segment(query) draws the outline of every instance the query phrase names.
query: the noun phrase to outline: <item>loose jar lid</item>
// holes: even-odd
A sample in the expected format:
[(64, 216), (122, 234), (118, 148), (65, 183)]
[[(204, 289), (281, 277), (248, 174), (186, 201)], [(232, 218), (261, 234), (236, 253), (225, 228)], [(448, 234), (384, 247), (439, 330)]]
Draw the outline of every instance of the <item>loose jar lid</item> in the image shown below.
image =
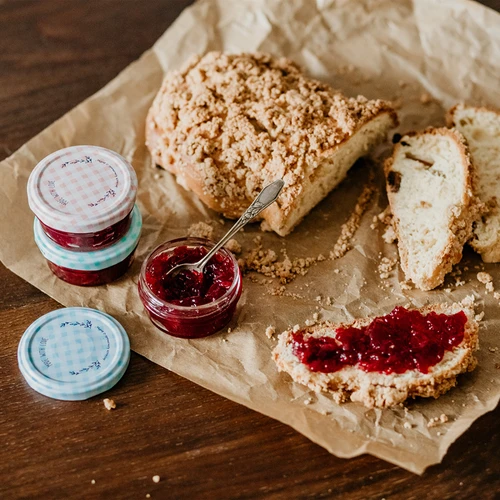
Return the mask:
[(56, 310), (44, 315), (31, 324), (22, 336), (18, 348), (18, 362), (21, 373), (32, 388), (43, 395), (59, 400), (83, 400), (104, 392), (114, 386), (121, 378), (125, 372), (130, 358), (130, 344), (127, 334), (119, 322), (109, 315), (94, 309), (77, 307)]
[(137, 190), (137, 177), (133, 168), (124, 158), (112, 151), (101, 147), (84, 145), (69, 147), (55, 152), (40, 161), (33, 170), (28, 181), (28, 200), (30, 208), (43, 223), (56, 230), (74, 233), (89, 233), (101, 231), (125, 218), (134, 206)]
[(113, 244), (102, 249), (85, 252), (78, 252), (62, 247), (49, 238), (45, 233), (41, 225), (39, 220), (35, 217), (34, 228), (34, 238), (37, 245), (43, 256), (48, 260), (60, 267), (83, 271), (98, 271), (108, 268), (125, 260), (134, 250), (139, 242), (142, 226), (142, 217), (139, 209), (136, 205), (132, 212), (131, 224), (128, 231), (123, 237)]

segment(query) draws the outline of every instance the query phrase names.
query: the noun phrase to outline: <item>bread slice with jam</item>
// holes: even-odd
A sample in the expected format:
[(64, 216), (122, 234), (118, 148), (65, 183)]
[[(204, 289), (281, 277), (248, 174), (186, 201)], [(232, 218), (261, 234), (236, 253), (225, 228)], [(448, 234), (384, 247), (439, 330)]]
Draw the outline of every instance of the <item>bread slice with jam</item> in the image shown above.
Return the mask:
[(295, 382), (305, 385), (314, 391), (329, 393), (337, 404), (348, 401), (362, 402), (368, 408), (376, 407), (383, 408), (395, 406), (417, 396), (437, 398), (456, 385), (458, 375), (473, 370), (478, 362), (473, 353), (478, 347), (478, 322), (475, 317), (472, 296), (459, 303), (449, 304), (437, 304), (418, 309), (395, 308), (391, 314), (381, 317), (359, 319), (351, 323), (336, 324), (325, 322), (296, 331), (290, 330), (281, 333), (272, 355), (279, 371), (288, 373)]
[(461, 260), (463, 247), (472, 235), (473, 223), (479, 219), (481, 206), (474, 193), (475, 174), (467, 144), (462, 134), (456, 130), (443, 128), (429, 128), (420, 132), (412, 132), (403, 136), (395, 146), (393, 154), (385, 163), (388, 199), (393, 216), (392, 223), (397, 239), (402, 268), (407, 278), (414, 282), (417, 287), (423, 290), (431, 290), (443, 282), (446, 274), (452, 270), (452, 266)]

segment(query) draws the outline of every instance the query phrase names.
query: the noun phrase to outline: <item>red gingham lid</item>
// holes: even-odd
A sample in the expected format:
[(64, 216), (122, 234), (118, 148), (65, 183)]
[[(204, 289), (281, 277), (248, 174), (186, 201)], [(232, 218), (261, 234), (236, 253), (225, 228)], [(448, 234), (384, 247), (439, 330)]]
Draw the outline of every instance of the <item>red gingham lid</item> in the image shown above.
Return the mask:
[(45, 225), (57, 230), (74, 233), (89, 233), (99, 231), (122, 220), (133, 208), (137, 191), (137, 177), (133, 168), (123, 157), (113, 151), (97, 146), (84, 145), (69, 147), (55, 152), (40, 161), (33, 170), (28, 181), (28, 200), (30, 208)]

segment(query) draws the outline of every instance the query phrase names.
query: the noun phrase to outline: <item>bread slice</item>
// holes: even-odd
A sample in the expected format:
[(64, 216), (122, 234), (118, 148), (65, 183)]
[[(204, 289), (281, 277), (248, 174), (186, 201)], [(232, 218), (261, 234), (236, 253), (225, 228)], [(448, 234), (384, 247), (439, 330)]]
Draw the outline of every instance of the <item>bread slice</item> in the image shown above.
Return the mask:
[(419, 289), (430, 290), (442, 283), (446, 274), (452, 270), (452, 266), (461, 260), (463, 247), (472, 234), (473, 222), (480, 217), (480, 205), (473, 192), (475, 174), (466, 142), (459, 132), (444, 128), (430, 128), (420, 132), (412, 132), (402, 137), (395, 146), (393, 154), (385, 163), (388, 199), (393, 217), (393, 226), (397, 239), (402, 268), (408, 280), (412, 280)]
[(451, 109), (447, 115), (448, 126), (452, 126), (459, 130), (466, 138), (477, 173), (478, 178), (477, 187), (477, 194), (479, 198), (485, 205), (487, 211), (478, 221), (474, 229), (474, 234), (469, 243), (481, 256), (484, 262), (500, 262), (500, 125), (500, 112), (484, 108), (471, 107), (460, 104)]
[(155, 163), (175, 174), (178, 182), (195, 193), (206, 205), (229, 218), (238, 218), (264, 186), (281, 177), (286, 183), (277, 202), (261, 214), (270, 229), (283, 236), (287, 235), (315, 205), (340, 183), (356, 160), (385, 139), (389, 129), (397, 125), (397, 115), (387, 102), (362, 97), (348, 98), (326, 84), (306, 77), (294, 63), (287, 59), (263, 54), (242, 54), (234, 55), (213, 52), (192, 58), (181, 71), (168, 72), (147, 116), (146, 142)]
[[(365, 371), (357, 366), (350, 366), (331, 373), (324, 373), (310, 370), (308, 366), (302, 363), (294, 353), (292, 337), (293, 331), (286, 331), (279, 336), (278, 343), (273, 352), (273, 358), (279, 370), (288, 373), (294, 381), (307, 386), (314, 391), (330, 393), (338, 404), (349, 400), (363, 403), (367, 408), (378, 407), (383, 408), (397, 405), (412, 397), (432, 397), (436, 398), (456, 385), (456, 379), (459, 374), (473, 370), (478, 362), (472, 352), (478, 348), (478, 323), (475, 318), (472, 296), (462, 302), (449, 305), (438, 304), (418, 309), (424, 316), (432, 312), (450, 315), (463, 311), (467, 317), (463, 341), (452, 350), (446, 351), (441, 361), (429, 369), (428, 373), (423, 373), (417, 370), (408, 371), (400, 374), (395, 373), (389, 374)], [(335, 338), (337, 329), (348, 327), (360, 328), (371, 323), (373, 318), (356, 319), (352, 324), (334, 324), (327, 322), (306, 328), (300, 332), (306, 337), (328, 337)]]

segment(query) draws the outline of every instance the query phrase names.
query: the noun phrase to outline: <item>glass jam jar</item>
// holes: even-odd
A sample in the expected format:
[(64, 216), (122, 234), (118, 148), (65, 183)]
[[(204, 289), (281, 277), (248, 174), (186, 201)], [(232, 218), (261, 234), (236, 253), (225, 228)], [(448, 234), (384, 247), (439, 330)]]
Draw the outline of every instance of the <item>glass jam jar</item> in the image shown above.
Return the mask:
[(165, 277), (168, 271), (176, 265), (183, 263), (194, 263), (201, 259), (214, 244), (205, 238), (181, 238), (166, 242), (155, 249), (143, 263), (138, 284), (139, 295), (153, 324), (163, 331), (175, 337), (188, 338), (199, 338), (208, 336), (220, 330), (229, 323), (234, 313), (242, 291), (242, 277), (237, 261), (231, 252), (224, 248), (218, 251), (207, 264), (202, 274), (194, 272), (181, 273), (173, 278)]
[(86, 252), (101, 249), (118, 241), (129, 229), (137, 191), (137, 177), (133, 168), (125, 159), (113, 151), (97, 146), (73, 146), (52, 153), (37, 164), (29, 177), (27, 190), (29, 206), (39, 220), (42, 228), (49, 238), (62, 247), (76, 251)]
[(135, 250), (139, 242), (142, 226), (142, 218), (139, 210), (136, 205), (132, 211), (130, 226), (127, 232), (115, 243), (105, 248), (86, 252), (75, 252), (57, 244), (45, 233), (39, 220), (35, 217), (34, 228), (35, 242), (46, 259), (49, 268), (57, 277), (71, 284), (81, 286), (96, 286), (112, 282), (122, 276), (128, 269), (133, 261)]

